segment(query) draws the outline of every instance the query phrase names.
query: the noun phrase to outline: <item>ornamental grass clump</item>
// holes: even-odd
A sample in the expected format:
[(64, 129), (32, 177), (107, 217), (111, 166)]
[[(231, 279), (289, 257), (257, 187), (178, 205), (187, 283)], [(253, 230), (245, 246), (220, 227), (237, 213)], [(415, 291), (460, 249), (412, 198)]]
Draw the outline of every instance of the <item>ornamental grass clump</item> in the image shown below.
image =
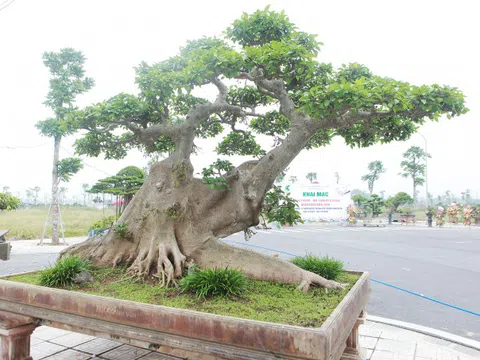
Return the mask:
[(58, 288), (71, 286), (75, 283), (73, 281), (76, 275), (78, 275), (81, 271), (85, 270), (89, 270), (91, 266), (90, 262), (82, 259), (76, 256), (68, 256), (61, 259), (53, 266), (41, 271), (40, 276), (40, 285), (50, 287), (54, 287)]
[(180, 286), (183, 291), (190, 292), (200, 299), (205, 299), (211, 297), (228, 297), (239, 296), (245, 291), (247, 284), (244, 274), (238, 270), (226, 268), (226, 269), (215, 268), (215, 269), (194, 270), (180, 281)]
[(296, 257), (291, 260), (293, 264), (305, 270), (312, 272), (321, 276), (329, 280), (335, 280), (343, 271), (343, 262), (327, 256), (323, 257), (316, 256), (311, 254), (308, 254), (302, 257)]

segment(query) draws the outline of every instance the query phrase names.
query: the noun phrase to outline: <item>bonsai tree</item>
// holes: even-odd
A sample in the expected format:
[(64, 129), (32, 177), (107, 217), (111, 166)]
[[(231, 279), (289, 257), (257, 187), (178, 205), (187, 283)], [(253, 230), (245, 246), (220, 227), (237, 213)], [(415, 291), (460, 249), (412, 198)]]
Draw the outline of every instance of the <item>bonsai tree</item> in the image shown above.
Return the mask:
[(384, 206), (385, 202), (381, 197), (376, 194), (372, 194), (370, 199), (368, 199), (366, 203), (366, 207), (367, 211), (372, 213), (372, 217), (376, 217), (380, 214), (382, 213), (382, 207)]
[(389, 209), (389, 213), (393, 214), (393, 213), (397, 212), (398, 208), (403, 205), (410, 205), (413, 203), (413, 199), (411, 196), (404, 192), (400, 192), (385, 201), (385, 206)]
[(368, 164), (368, 167), (369, 173), (361, 177), (362, 181), (367, 181), (368, 187), (370, 194), (372, 196), (375, 181), (379, 179), (380, 175), (380, 174), (385, 173), (386, 169), (385, 169), (382, 161), (373, 161)]
[(119, 171), (115, 176), (111, 176), (100, 180), (87, 192), (96, 194), (101, 193), (113, 194), (122, 198), (122, 205), (121, 212), (125, 209), (132, 199), (135, 194), (141, 187), (145, 179), (145, 174), (143, 170), (135, 166), (128, 166)]
[[(319, 63), (317, 57), (320, 45), (315, 36), (298, 30), (285, 14), (267, 9), (244, 15), (227, 29), (224, 38), (204, 38), (187, 42), (175, 56), (154, 64), (141, 63), (136, 69), (137, 95), (122, 94), (74, 113), (72, 119), (85, 132), (76, 142), (77, 153), (116, 159), (124, 158), (131, 148), (170, 154), (165, 159), (153, 164), (146, 180), (118, 221), (117, 226), (122, 225), (124, 237), (111, 234), (102, 239), (91, 239), (67, 249), (64, 253), (90, 258), (99, 266), (129, 265), (129, 273), (142, 276), (153, 274), (168, 283), (183, 275), (185, 261), (193, 262), (200, 268), (238, 268), (251, 278), (297, 284), (302, 291), (313, 285), (335, 288), (342, 286), (282, 260), (228, 245), (218, 239), (257, 225), (266, 194), (272, 187), (275, 180), (301, 151), (327, 145), (334, 136), (341, 136), (349, 146), (367, 147), (374, 144), (408, 139), (420, 125), (443, 115), (454, 117), (466, 112), (463, 94), (457, 89), (440, 85), (418, 86), (375, 75), (365, 66), (357, 64), (344, 65), (335, 70), (331, 64)], [(215, 151), (223, 157), (242, 155), (250, 158), (239, 164), (232, 164), (225, 160), (212, 164), (212, 170), (197, 178), (191, 161), (197, 138), (213, 138), (224, 133)], [(256, 141), (255, 134), (271, 136), (275, 144), (273, 149), (263, 149)], [(215, 97), (201, 97), (202, 89), (216, 89)]]
[(352, 200), (359, 210), (362, 210), (364, 213), (365, 211), (365, 206), (368, 200), (369, 199), (365, 196), (361, 194), (357, 194), (353, 196), (352, 195)]
[(14, 196), (9, 193), (0, 193), (0, 211), (9, 211), (17, 209), (20, 205), (21, 201), (20, 199)]

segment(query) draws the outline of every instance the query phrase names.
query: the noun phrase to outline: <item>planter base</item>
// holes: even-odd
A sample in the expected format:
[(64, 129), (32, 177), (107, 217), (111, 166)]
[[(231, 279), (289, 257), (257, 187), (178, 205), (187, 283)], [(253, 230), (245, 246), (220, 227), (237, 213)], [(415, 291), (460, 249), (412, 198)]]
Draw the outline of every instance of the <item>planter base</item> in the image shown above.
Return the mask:
[(227, 359), (232, 360), (276, 360), (280, 359), (311, 360), (360, 360), (358, 327), (364, 322), (364, 310), (367, 304), (369, 289), (369, 273), (363, 273), (357, 282), (323, 324), (320, 328), (308, 328), (244, 319), (116, 299), (63, 290), (53, 289), (0, 279), (0, 317), (1, 359), (12, 360), (30, 360), (30, 336), (37, 325), (44, 325), (117, 341), (167, 354), (201, 360)]

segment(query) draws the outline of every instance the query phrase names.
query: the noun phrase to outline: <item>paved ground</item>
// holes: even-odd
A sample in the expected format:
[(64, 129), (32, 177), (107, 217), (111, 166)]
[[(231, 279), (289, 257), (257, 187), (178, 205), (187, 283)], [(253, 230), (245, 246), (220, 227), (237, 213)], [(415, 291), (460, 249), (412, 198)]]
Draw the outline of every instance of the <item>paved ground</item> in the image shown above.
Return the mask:
[[(360, 329), (360, 342), (366, 353), (366, 359), (375, 360), (473, 360), (480, 358), (480, 352), (469, 348), (413, 332), (382, 324), (367, 321)], [(85, 360), (89, 359), (122, 360), (179, 360), (180, 358), (168, 356), (147, 350), (107, 340), (47, 327), (39, 327), (33, 334), (31, 341), (31, 354), (34, 360)]]
[[(397, 226), (381, 228), (326, 226), (315, 224), (307, 224), (298, 227), (260, 231), (247, 243), (281, 250), (302, 255), (308, 251), (337, 257), (345, 262), (347, 268), (371, 271), (372, 277), (480, 313), (480, 228), (448, 228), (440, 229), (417, 226), (407, 227)], [(368, 312), (371, 314), (418, 324), (442, 330), (479, 341), (480, 337), (480, 317), (461, 312), (372, 282), (372, 291)], [(57, 254), (62, 247), (40, 246), (32, 246), (32, 241), (12, 242), (13, 246), (11, 260), (0, 263), (0, 274), (14, 273), (38, 269), (55, 261)], [(244, 244), (243, 235), (239, 234), (226, 239)], [(82, 238), (68, 239), (69, 244), (83, 240)]]
[[(315, 224), (309, 224), (291, 228), (259, 231), (248, 243), (302, 255), (309, 252), (332, 256), (344, 261), (347, 268), (370, 271), (373, 278), (435, 298), (480, 313), (480, 228), (428, 228), (424, 226), (396, 226), (377, 228), (326, 226)], [(372, 283), (372, 291), (368, 311), (371, 314), (418, 324), (442, 330), (480, 341), (480, 317), (468, 314), (378, 284)], [(227, 239), (244, 243), (243, 234), (237, 234)]]

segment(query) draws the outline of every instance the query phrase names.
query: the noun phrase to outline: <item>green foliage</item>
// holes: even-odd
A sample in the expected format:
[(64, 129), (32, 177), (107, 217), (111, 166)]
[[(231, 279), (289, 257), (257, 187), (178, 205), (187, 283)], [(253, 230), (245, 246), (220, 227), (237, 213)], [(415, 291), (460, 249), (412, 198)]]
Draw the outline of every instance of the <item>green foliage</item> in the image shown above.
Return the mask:
[[(358, 114), (358, 119), (353, 126), (335, 129), (335, 134), (343, 137), (348, 145), (364, 147), (370, 146), (378, 142), (383, 143), (408, 139), (427, 118), (437, 121), (441, 114), (447, 114), (448, 119), (468, 112), (464, 105), (464, 95), (456, 89), (446, 86), (433, 85), (414, 86), (410, 84), (376, 76), (372, 76), (368, 78), (362, 77), (352, 82), (346, 80), (357, 77), (347, 75), (348, 71), (358, 73), (358, 67), (340, 69), (341, 75), (337, 81), (332, 81), (326, 86), (316, 86), (311, 88), (300, 97), (301, 108), (309, 115), (319, 119), (330, 116), (339, 117), (347, 108), (351, 113)], [(364, 117), (363, 113), (370, 113), (374, 108), (376, 115)], [(361, 72), (367, 72), (366, 68)]]
[(298, 204), (296, 200), (290, 197), (290, 194), (282, 190), (283, 189), (279, 186), (274, 185), (271, 190), (267, 192), (262, 209), (262, 216), (268, 220), (268, 222), (277, 222), (283, 226), (287, 224), (294, 225), (298, 223), (303, 223), (300, 212), (297, 211)]
[(312, 254), (308, 254), (303, 257), (296, 257), (291, 260), (292, 263), (301, 268), (319, 275), (329, 280), (334, 280), (339, 277), (339, 275), (343, 273), (343, 262), (327, 256), (323, 257), (316, 256)]
[(235, 168), (229, 161), (217, 159), (216, 161), (207, 168), (203, 168), (202, 173), (202, 182), (206, 185), (211, 189), (223, 191), (226, 190), (230, 190), (230, 187), (226, 177), (229, 172)]
[(102, 232), (107, 229), (111, 228), (115, 222), (116, 221), (115, 216), (112, 215), (101, 219), (95, 222), (90, 226), (89, 231), (94, 230), (95, 234), (98, 234)]
[[(96, 156), (103, 152), (106, 158), (121, 159), (134, 147), (144, 151), (171, 153), (175, 148), (174, 138), (177, 143), (184, 140), (185, 124), (192, 125), (196, 137), (209, 138), (229, 130), (216, 150), (217, 154), (262, 157), (265, 153), (255, 141), (254, 133), (273, 137), (275, 146), (282, 144), (283, 138), (300, 128), (292, 128), (291, 115), (279, 106), (279, 96), (260, 83), (282, 84), (291, 100), (296, 118), (305, 117), (306, 132), (317, 130), (306, 142), (305, 149), (327, 146), (335, 135), (343, 137), (348, 145), (361, 147), (407, 139), (428, 119), (436, 121), (442, 116), (452, 117), (467, 113), (463, 93), (456, 88), (437, 85), (424, 85), (418, 86), (373, 74), (365, 65), (355, 63), (342, 65), (338, 70), (330, 64), (319, 63), (317, 55), (321, 45), (314, 35), (301, 32), (283, 12), (274, 12), (267, 7), (252, 14), (244, 14), (225, 31), (225, 39), (205, 37), (187, 42), (176, 55), (153, 64), (141, 63), (136, 69), (136, 83), (140, 91), (137, 95), (119, 94), (104, 102), (90, 106), (69, 116), (69, 121), (87, 132), (76, 143), (77, 153)], [(223, 89), (216, 103), (195, 95), (213, 84)], [(228, 90), (219, 85), (218, 80), (222, 80)]]
[(425, 181), (424, 175), (425, 177), (426, 166), (425, 162), (427, 158), (431, 157), (430, 154), (426, 153), (421, 147), (417, 146), (411, 146), (403, 155), (404, 159), (401, 163), (402, 173), (401, 171), (400, 175), (406, 178), (411, 177), (414, 183), (414, 187), (423, 185)]
[(105, 193), (117, 195), (134, 195), (140, 188), (143, 184), (145, 179), (145, 173), (140, 168), (133, 166), (127, 166), (118, 172), (117, 175), (101, 179), (88, 190), (89, 193)]
[(52, 267), (50, 267), (40, 272), (40, 280), (39, 278), (40, 285), (50, 287), (68, 287), (73, 285), (73, 278), (83, 270), (88, 270), (91, 268), (91, 264), (87, 261), (75, 256), (68, 256), (61, 259)]
[(0, 193), (0, 211), (4, 210), (9, 211), (17, 209), (20, 205), (21, 201), (20, 199), (8, 193)]
[(367, 197), (361, 194), (357, 194), (357, 195), (352, 196), (352, 199), (355, 205), (359, 208), (363, 208), (366, 203), (367, 203), (368, 199)]
[(291, 23), (284, 12), (279, 13), (269, 10), (269, 6), (263, 10), (259, 10), (251, 15), (243, 13), (242, 17), (234, 22), (231, 27), (227, 29), (226, 33), (229, 38), (243, 46), (256, 46), (266, 44), (275, 41), (281, 41), (289, 38), (289, 37), (295, 29), (295, 25)]
[(116, 237), (121, 238), (128, 238), (129, 236), (128, 229), (128, 225), (125, 223), (121, 223), (123, 224), (118, 224), (114, 226), (114, 230)]
[(238, 132), (234, 131), (229, 133), (222, 141), (218, 146), (216, 150), (218, 154), (227, 155), (241, 155), (246, 156), (250, 155), (252, 156), (259, 157), (265, 155), (265, 151), (261, 149), (260, 145), (256, 143), (255, 139), (250, 132)]
[(77, 173), (83, 168), (83, 165), (80, 158), (66, 158), (61, 160), (57, 162), (58, 170), (58, 175), (60, 180), (64, 182), (66, 182), (70, 181), (71, 177)]
[(197, 298), (204, 299), (211, 297), (228, 297), (239, 296), (246, 290), (246, 279), (243, 273), (237, 270), (228, 268), (224, 269), (214, 268), (216, 269), (205, 269), (195, 271), (183, 278), (180, 282), (180, 286), (182, 290), (194, 293)]
[(370, 194), (372, 194), (375, 181), (377, 181), (382, 173), (385, 173), (386, 169), (385, 169), (382, 161), (378, 161), (369, 162), (368, 167), (369, 173), (361, 177), (362, 181), (367, 181)]
[(74, 104), (76, 96), (81, 94), (87, 91), (93, 87), (94, 83), (93, 79), (86, 77), (84, 67), (85, 58), (82, 53), (71, 48), (65, 48), (57, 52), (44, 52), (43, 57), (44, 65), (49, 69), (50, 75), (50, 88), (44, 103), (54, 111), (55, 117), (37, 123), (37, 127), (43, 135), (51, 137), (61, 137), (73, 133), (76, 129), (75, 124), (70, 122), (66, 119), (66, 115), (75, 110)]
[(371, 215), (374, 216), (378, 215), (382, 213), (382, 207), (384, 206), (385, 202), (381, 197), (376, 194), (372, 194), (370, 199), (368, 199), (365, 205), (365, 209), (373, 214)]
[(399, 192), (385, 201), (385, 206), (389, 209), (390, 213), (395, 213), (401, 205), (409, 205), (413, 204), (414, 200), (411, 196), (404, 192)]

